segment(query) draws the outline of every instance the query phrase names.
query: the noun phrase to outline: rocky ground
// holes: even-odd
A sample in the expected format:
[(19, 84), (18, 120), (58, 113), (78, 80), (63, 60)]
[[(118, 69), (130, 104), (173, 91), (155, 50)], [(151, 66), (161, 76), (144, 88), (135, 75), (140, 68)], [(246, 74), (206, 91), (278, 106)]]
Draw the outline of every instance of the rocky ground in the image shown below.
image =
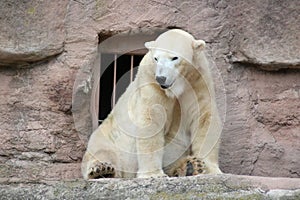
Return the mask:
[(300, 198), (300, 179), (275, 178), (259, 177), (253, 177), (224, 174), (215, 176), (209, 175), (195, 177), (173, 178), (145, 179), (103, 179), (92, 181), (75, 180), (73, 181), (33, 182), (26, 183), (3, 180), (0, 183), (0, 191), (1, 199), (79, 199), (146, 199), (158, 199), (162, 200), (187, 199), (238, 199), (265, 200), (270, 199), (295, 200)]

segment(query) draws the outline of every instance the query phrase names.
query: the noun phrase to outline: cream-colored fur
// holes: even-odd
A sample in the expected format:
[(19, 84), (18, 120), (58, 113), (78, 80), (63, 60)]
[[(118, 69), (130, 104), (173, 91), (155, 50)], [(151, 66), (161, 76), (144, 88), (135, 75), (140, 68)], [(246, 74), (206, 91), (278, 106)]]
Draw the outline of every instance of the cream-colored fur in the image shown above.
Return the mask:
[[(202, 173), (217, 174), (221, 172), (218, 166), (218, 150), (221, 125), (215, 101), (214, 87), (208, 64), (203, 51), (205, 44), (203, 40), (196, 40), (189, 34), (181, 30), (173, 30), (163, 33), (157, 40), (144, 44), (150, 50), (144, 57), (140, 64), (136, 78), (129, 86), (107, 118), (91, 136), (82, 163), (82, 172), (85, 179), (93, 178), (91, 171), (109, 171), (113, 167), (112, 177), (137, 177), (141, 178), (148, 177), (175, 176), (183, 169), (188, 168), (186, 163), (188, 159), (192, 158), (204, 161), (205, 165)], [(162, 89), (155, 78), (162, 75), (167, 77), (166, 84), (168, 88)], [(100, 167), (98, 167), (110, 165), (105, 169)]]

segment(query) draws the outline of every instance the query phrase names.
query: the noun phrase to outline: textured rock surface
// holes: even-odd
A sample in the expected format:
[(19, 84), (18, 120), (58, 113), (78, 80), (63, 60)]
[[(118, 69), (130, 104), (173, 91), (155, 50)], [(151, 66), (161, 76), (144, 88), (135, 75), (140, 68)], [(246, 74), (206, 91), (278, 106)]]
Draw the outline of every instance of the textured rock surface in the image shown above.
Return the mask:
[(5, 0), (0, 2), (0, 47), (0, 65), (16, 65), (27, 66), (31, 63), (45, 59), (58, 54), (62, 52), (64, 48), (63, 49), (65, 38), (65, 32), (64, 19), (67, 12), (67, 6), (68, 2), (67, 0), (57, 1), (21, 1)]
[(268, 176), (284, 176), (299, 177), (300, 167), (300, 161), (297, 155), (300, 153), (300, 147), (298, 143), (300, 135), (300, 127), (299, 123), (300, 109), (299, 99), (300, 85), (300, 72), (295, 70), (276, 72), (267, 72), (241, 66), (235, 66), (228, 75), (227, 99), (229, 107), (226, 114), (227, 122), (223, 132), (220, 164), (224, 171), (231, 173)]
[[(48, 178), (69, 177), (74, 177), (74, 173), (79, 175), (78, 166), (77, 162), (80, 162), (84, 147), (75, 130), (71, 113), (71, 101), (73, 82), (71, 70), (67, 69), (61, 64), (51, 62), (29, 69), (14, 69), (6, 67), (0, 68), (0, 78), (1, 82), (0, 89), (1, 93), (0, 100), (1, 124), (0, 133), (1, 147), (0, 154), (1, 162), (0, 171), (1, 177), (18, 177), (26, 179), (35, 179), (43, 177)], [(77, 172), (73, 170), (75, 165), (77, 166)], [(74, 171), (66, 173), (67, 169)]]
[[(227, 98), (225, 126), (223, 132), (220, 159), (220, 166), (224, 172), (238, 174), (269, 176), (300, 177), (300, 141), (300, 120), (300, 71), (292, 68), (299, 68), (299, 6), (299, 0), (279, 1), (219, 1), (215, 0), (201, 1), (152, 1), (127, 0), (105, 1), (70, 0), (38, 1), (19, 1), (5, 0), (0, 2), (0, 142), (0, 177), (32, 181), (80, 178), (80, 161), (84, 151), (86, 137), (92, 132), (92, 118), (90, 106), (95, 71), (93, 67), (97, 56), (98, 36), (115, 34), (122, 31), (140, 28), (155, 28), (180, 27), (192, 33), (197, 38), (207, 41), (207, 53), (223, 78)], [(74, 124), (71, 111), (78, 114)], [(216, 79), (219, 91), (222, 81)], [(27, 68), (14, 67), (26, 65)], [(36, 187), (48, 187), (40, 184)], [(219, 99), (224, 98), (220, 92)], [(273, 71), (281, 68), (286, 70)]]
[(300, 11), (299, 1), (295, 0), (281, 1), (272, 1), (274, 0), (262, 1), (256, 0), (254, 1), (232, 2), (229, 6), (230, 19), (235, 19), (234, 21), (230, 21), (234, 27), (234, 29), (231, 33), (231, 51), (233, 55), (233, 62), (252, 63), (268, 70), (274, 70), (282, 68), (300, 68), (300, 44), (299, 35), (300, 25), (299, 23), (300, 17), (297, 13)]
[(238, 199), (295, 199), (300, 199), (300, 190), (298, 186), (300, 185), (300, 179), (289, 180), (281, 178), (275, 180), (271, 178), (255, 177), (248, 177), (224, 175), (220, 176), (208, 176), (184, 178), (160, 179), (135, 179), (129, 180), (111, 179), (113, 180), (105, 179), (99, 180), (95, 182), (93, 181), (88, 182), (84, 181), (53, 182), (33, 183), (28, 183), (25, 185), (21, 183), (0, 183), (0, 189), (1, 199), (171, 199)]

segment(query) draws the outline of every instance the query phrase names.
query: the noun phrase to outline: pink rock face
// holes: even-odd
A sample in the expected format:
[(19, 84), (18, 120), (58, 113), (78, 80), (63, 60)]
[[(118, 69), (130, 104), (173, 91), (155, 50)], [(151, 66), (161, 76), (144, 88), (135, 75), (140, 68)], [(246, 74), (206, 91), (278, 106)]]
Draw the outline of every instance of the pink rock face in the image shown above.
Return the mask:
[[(160, 27), (179, 27), (191, 33), (198, 39), (207, 41), (207, 55), (221, 73), (226, 91), (226, 113), (220, 152), (220, 167), (226, 173), (266, 176), (300, 177), (300, 124), (300, 99), (299, 29), (299, 16), (296, 10), (299, 6), (298, 0), (284, 1), (268, 1), (230, 2), (213, 0), (208, 2), (200, 1), (166, 1), (162, 2), (130, 0), (104, 1), (71, 1), (67, 0), (39, 1), (31, 1), (12, 3), (8, 1), (0, 1), (0, 142), (0, 178), (10, 178), (32, 180), (54, 180), (79, 178), (81, 158), (85, 150), (86, 140), (92, 131), (91, 95), (94, 85), (92, 81), (95, 76), (94, 65), (97, 55), (98, 37), (117, 33), (121, 31)], [(79, 124), (74, 124), (72, 113), (79, 117)], [(221, 81), (216, 78), (217, 91), (221, 90)], [(224, 98), (222, 93), (217, 93), (218, 99)]]
[(12, 65), (27, 66), (31, 63), (47, 59), (58, 54), (62, 53), (65, 39), (65, 34), (64, 19), (67, 12), (67, 8), (68, 0), (63, 0), (61, 1), (41, 1), (37, 2), (31, 1), (16, 2), (10, 1), (1, 1), (0, 6), (1, 19), (0, 20), (0, 66)]
[(299, 119), (300, 114), (299, 109), (300, 106), (299, 101), (300, 84), (299, 77), (300, 73), (296, 71), (268, 72), (260, 71), (253, 68), (242, 68), (230, 75), (232, 81), (236, 82), (235, 86), (227, 91), (230, 93), (227, 95), (230, 104), (236, 106), (227, 108), (227, 123), (223, 132), (222, 144), (220, 156), (221, 168), (226, 172), (251, 175), (268, 176), (280, 176), (299, 177), (299, 160), (297, 156), (300, 152), (300, 147), (298, 143), (300, 130)]

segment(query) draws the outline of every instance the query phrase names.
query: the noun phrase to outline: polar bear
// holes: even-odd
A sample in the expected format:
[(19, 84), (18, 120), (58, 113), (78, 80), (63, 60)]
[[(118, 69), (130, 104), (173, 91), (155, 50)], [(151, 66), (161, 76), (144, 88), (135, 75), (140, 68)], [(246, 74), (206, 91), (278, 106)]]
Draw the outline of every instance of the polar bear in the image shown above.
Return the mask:
[(191, 34), (179, 29), (173, 29), (163, 33), (154, 41), (146, 42), (145, 46), (149, 50), (142, 60), (135, 79), (128, 87), (106, 119), (91, 135), (82, 163), (82, 174), (85, 179), (108, 178), (112, 177), (125, 178), (139, 178), (175, 176), (188, 176), (202, 174), (218, 174), (222, 173), (218, 165), (218, 157), (219, 141), (221, 130), (221, 123), (216, 104), (213, 81), (204, 52), (205, 42), (201, 40), (195, 40)]

